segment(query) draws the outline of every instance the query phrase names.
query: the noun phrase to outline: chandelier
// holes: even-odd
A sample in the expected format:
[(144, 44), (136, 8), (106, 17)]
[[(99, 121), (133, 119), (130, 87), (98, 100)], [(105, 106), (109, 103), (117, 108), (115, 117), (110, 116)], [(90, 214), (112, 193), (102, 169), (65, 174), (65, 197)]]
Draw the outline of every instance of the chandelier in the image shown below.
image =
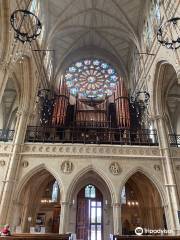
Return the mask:
[(138, 104), (141, 109), (143, 109), (147, 108), (148, 103), (150, 98), (150, 94), (146, 91), (138, 91), (136, 94), (135, 98), (135, 102)]
[(142, 110), (146, 109), (148, 105), (150, 97), (150, 94), (146, 91), (140, 91), (136, 92), (136, 94), (134, 98), (132, 95), (131, 99), (131, 102), (135, 105)]
[(137, 201), (127, 201), (127, 205), (130, 207), (133, 206), (131, 207), (139, 206), (139, 202)]
[(40, 121), (41, 125), (48, 125), (48, 124), (50, 121), (50, 119), (52, 115), (54, 104), (54, 97), (52, 97), (52, 91), (51, 93), (50, 89), (41, 89), (38, 91), (37, 98), (38, 96), (38, 101), (37, 101), (38, 103), (40, 99)]
[(41, 203), (44, 204), (53, 203), (53, 201), (54, 200), (50, 199), (43, 198), (42, 200), (41, 198)]
[(175, 17), (168, 20), (163, 24), (160, 27), (157, 32), (157, 39), (160, 44), (168, 48), (169, 49), (178, 49), (180, 46), (180, 17)]
[(10, 18), (11, 25), (15, 32), (15, 38), (23, 43), (28, 42), (30, 43), (37, 38), (40, 34), (42, 29), (42, 25), (40, 21), (37, 16), (28, 10), (18, 9), (20, 10), (15, 10), (12, 14)]

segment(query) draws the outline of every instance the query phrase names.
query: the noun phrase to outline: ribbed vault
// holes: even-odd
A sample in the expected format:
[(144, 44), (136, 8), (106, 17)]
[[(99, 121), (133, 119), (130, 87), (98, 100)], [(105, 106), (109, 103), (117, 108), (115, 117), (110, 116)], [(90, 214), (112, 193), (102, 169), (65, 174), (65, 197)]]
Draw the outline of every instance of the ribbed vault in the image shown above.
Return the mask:
[(122, 71), (126, 74), (130, 51), (133, 46), (140, 48), (139, 31), (139, 26), (142, 16), (140, 13), (146, 1), (138, 0), (120, 0), (122, 1), (114, 0), (40, 0), (41, 7), (40, 8), (43, 15), (39, 17), (42, 19), (45, 26), (46, 43), (45, 44), (47, 48), (55, 49), (55, 68), (57, 73), (59, 67), (63, 61), (69, 54), (77, 49), (84, 48), (91, 46), (95, 46), (98, 48), (103, 49), (114, 55), (119, 61), (119, 65)]

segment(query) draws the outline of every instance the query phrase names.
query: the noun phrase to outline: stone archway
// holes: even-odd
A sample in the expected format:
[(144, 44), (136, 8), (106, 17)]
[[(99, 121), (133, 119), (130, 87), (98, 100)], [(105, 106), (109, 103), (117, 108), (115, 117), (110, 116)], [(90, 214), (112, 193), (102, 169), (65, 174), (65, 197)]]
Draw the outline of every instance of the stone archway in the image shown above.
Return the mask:
[(15, 128), (15, 122), (13, 125), (12, 122), (15, 121), (16, 115), (19, 105), (19, 94), (17, 84), (15, 79), (11, 79), (11, 78), (7, 81), (6, 85), (2, 98), (0, 105), (0, 110), (1, 114), (0, 121), (0, 128), (5, 130), (6, 131), (8, 129), (14, 130)]
[(134, 234), (135, 227), (140, 227), (152, 229), (163, 229), (167, 227), (166, 224), (164, 212), (160, 195), (155, 185), (151, 182), (149, 178), (142, 173), (138, 171), (131, 176), (126, 182), (124, 186), (121, 194), (122, 224), (122, 235), (129, 235)]
[(54, 177), (48, 170), (44, 169), (40, 169), (37, 173), (37, 171), (32, 175), (23, 186), (19, 194), (18, 199), (18, 212), (16, 208), (14, 219), (14, 225), (19, 227), (21, 232), (30, 232), (31, 227), (31, 231), (37, 231), (53, 233), (59, 233), (60, 215), (61, 206), (60, 203), (60, 190), (59, 185), (57, 181)]
[[(176, 135), (179, 128), (179, 124), (178, 120), (180, 115), (180, 110), (178, 106), (178, 102), (180, 98), (177, 74), (175, 67), (164, 59), (157, 64), (153, 82), (152, 107), (153, 111), (152, 112), (154, 117), (152, 119), (157, 126), (159, 141), (160, 148), (163, 149), (163, 155), (167, 157), (161, 162), (163, 167), (163, 174), (167, 195), (168, 205), (167, 212), (166, 216), (168, 224), (168, 228), (173, 229), (179, 233), (179, 221), (178, 217), (177, 212), (179, 208), (179, 190), (177, 187), (176, 181), (177, 181), (175, 172), (174, 171), (174, 163), (171, 159), (171, 155), (170, 146), (178, 146), (178, 138)], [(169, 186), (173, 186), (170, 189)]]
[(180, 98), (179, 90), (180, 86), (178, 81), (178, 77), (176, 72), (174, 66), (169, 63), (166, 61), (162, 61), (157, 64), (155, 75), (155, 80), (153, 84), (153, 92), (152, 96), (153, 102), (153, 111), (155, 116), (159, 115), (163, 116), (166, 127), (168, 133), (175, 133), (179, 130), (179, 126), (178, 121), (180, 114), (179, 104)]
[[(86, 198), (85, 197), (85, 188), (90, 185), (94, 187), (96, 190), (98, 194), (97, 194), (99, 198), (97, 200), (96, 197), (92, 199), (89, 198), (93, 203), (94, 205), (94, 202), (102, 202), (102, 208), (101, 206), (102, 216), (102, 239), (108, 239), (109, 235), (109, 234), (113, 232), (113, 213), (111, 203), (112, 203), (111, 194), (109, 189), (106, 183), (102, 177), (96, 172), (93, 170), (89, 170), (79, 177), (72, 189), (70, 199), (71, 204), (70, 205), (68, 222), (69, 220), (69, 227), (68, 231), (77, 233), (77, 218), (79, 206), (80, 201), (79, 200), (81, 194), (81, 200)], [(88, 218), (88, 214), (84, 217)], [(88, 202), (88, 197), (87, 199), (86, 203), (87, 202)]]

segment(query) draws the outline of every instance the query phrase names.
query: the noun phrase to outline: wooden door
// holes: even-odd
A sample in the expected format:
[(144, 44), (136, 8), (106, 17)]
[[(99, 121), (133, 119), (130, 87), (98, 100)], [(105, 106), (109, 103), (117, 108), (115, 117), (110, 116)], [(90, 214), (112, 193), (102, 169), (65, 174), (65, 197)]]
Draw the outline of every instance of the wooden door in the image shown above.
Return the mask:
[(54, 206), (53, 212), (53, 216), (52, 229), (52, 233), (59, 233), (59, 229), (60, 219), (60, 206), (56, 206), (55, 208)]
[[(96, 187), (95, 192), (96, 194), (92, 196), (86, 196), (85, 192), (86, 186), (79, 193), (77, 199), (77, 219), (76, 228), (77, 240), (102, 240), (103, 238), (103, 234), (102, 211), (102, 203), (103, 203), (102, 199), (102, 195), (98, 189)], [(91, 186), (93, 185), (89, 185), (87, 186)]]
[(88, 217), (87, 219), (88, 213), (88, 209), (87, 205), (88, 203), (86, 199), (84, 198), (80, 198), (78, 199), (77, 214), (77, 237), (78, 235), (77, 239), (81, 239), (84, 240), (88, 238)]

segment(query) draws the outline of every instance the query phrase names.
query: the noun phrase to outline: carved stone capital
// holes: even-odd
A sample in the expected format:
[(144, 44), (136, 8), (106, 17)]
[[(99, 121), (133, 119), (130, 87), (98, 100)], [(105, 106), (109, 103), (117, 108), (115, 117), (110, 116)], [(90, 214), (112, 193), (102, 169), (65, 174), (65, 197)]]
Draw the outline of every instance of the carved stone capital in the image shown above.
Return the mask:
[(29, 111), (26, 109), (21, 108), (17, 110), (16, 115), (19, 116), (25, 115), (29, 114)]
[(69, 206), (69, 202), (63, 201), (61, 202), (61, 206)]
[(117, 202), (118, 203), (113, 203), (113, 206), (117, 208), (120, 208), (121, 206), (121, 204)]

